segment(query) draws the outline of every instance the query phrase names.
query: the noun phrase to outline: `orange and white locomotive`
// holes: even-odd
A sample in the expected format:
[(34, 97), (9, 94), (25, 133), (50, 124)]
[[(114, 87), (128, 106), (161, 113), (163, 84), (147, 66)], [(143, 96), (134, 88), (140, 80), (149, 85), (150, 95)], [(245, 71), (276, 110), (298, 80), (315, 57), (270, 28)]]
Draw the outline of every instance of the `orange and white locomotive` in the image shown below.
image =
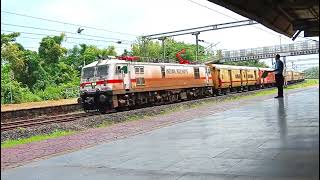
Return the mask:
[(179, 64), (171, 63), (151, 63), (120, 60), (115, 58), (110, 58), (108, 59), (96, 61), (83, 67), (82, 71), (80, 89), (80, 96), (79, 100), (85, 110), (98, 110), (102, 112), (117, 108), (130, 107), (145, 105), (150, 105), (160, 103), (172, 102), (187, 99), (213, 94), (212, 79), (210, 70), (208, 66), (204, 65)]

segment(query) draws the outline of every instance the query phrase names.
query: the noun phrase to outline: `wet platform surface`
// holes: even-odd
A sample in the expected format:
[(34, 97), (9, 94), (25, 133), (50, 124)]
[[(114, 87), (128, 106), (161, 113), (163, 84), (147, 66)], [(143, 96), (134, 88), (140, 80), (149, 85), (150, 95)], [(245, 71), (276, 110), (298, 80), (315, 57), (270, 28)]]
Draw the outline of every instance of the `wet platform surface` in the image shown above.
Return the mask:
[(319, 88), (313, 88), (305, 91), (286, 95), (284, 99), (268, 99), (219, 113), (166, 127), (132, 137), (99, 145), (78, 151), (35, 162), (16, 168), (3, 171), (0, 176), (4, 179), (23, 179), (27, 180), (48, 179), (122, 179), (138, 180), (145, 179), (177, 179), (181, 180), (194, 179), (245, 179), (291, 179), (319, 179)]

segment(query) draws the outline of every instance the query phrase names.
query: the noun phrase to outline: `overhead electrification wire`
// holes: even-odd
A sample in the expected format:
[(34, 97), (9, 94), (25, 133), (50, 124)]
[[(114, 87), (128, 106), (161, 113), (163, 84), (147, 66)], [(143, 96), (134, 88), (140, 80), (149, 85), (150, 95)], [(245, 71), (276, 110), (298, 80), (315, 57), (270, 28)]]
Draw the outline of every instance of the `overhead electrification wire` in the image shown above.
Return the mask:
[[(186, 0), (192, 3), (196, 4), (200, 6), (208, 9), (224, 16), (231, 18), (231, 19), (239, 21), (239, 19), (235, 18), (220, 12), (207, 6), (203, 5), (192, 0)], [(280, 36), (276, 34), (265, 30), (261, 28), (254, 26), (253, 27), (261, 30), (275, 36)]]
[[(76, 37), (68, 36), (65, 38), (70, 39), (75, 39), (86, 40), (97, 41), (106, 42), (110, 42), (119, 43), (116, 41), (112, 41), (97, 39), (82, 38)], [(55, 36), (57, 35), (50, 34), (34, 33), (30, 32), (26, 32), (18, 31), (19, 33), (24, 34), (38, 35), (43, 36)], [(7, 32), (18, 32), (16, 31), (6, 30), (2, 30), (0, 31)], [(125, 43), (121, 42), (120, 44), (126, 44), (130, 45), (129, 43)]]
[[(17, 38), (28, 39), (40, 40), (41, 38), (28, 37), (24, 37), (20, 36)], [(61, 43), (74, 44), (83, 44), (83, 42), (78, 42), (70, 41), (66, 41), (68, 42), (63, 42)], [(123, 48), (126, 47), (128, 46), (122, 46), (116, 43), (115, 44), (111, 44), (112, 46), (121, 47)], [(92, 45), (101, 46), (105, 46), (102, 44), (94, 44)], [(91, 42), (90, 44), (92, 44)]]
[(91, 29), (92, 29), (114, 33), (125, 35), (136, 36), (136, 37), (140, 35), (133, 34), (127, 33), (126, 33), (115, 31), (113, 31), (105, 29), (94, 27), (84, 25), (69, 23), (70, 22), (65, 22), (49, 19), (38, 17), (28, 15), (24, 14), (17, 13), (13, 12), (5, 11), (1, 10), (1, 12), (8, 14), (19, 16), (31, 18), (45, 21), (58, 23), (63, 24), (64, 24), (80, 27)]
[(192, 3), (196, 4), (200, 6), (210, 10), (222, 15), (230, 18), (234, 20), (238, 21), (240, 20), (235, 18), (220, 12), (207, 6), (201, 4), (193, 1), (191, 0), (186, 0)]
[[(50, 31), (62, 33), (74, 34), (79, 35), (78, 33), (65, 31), (61, 30), (50, 29), (37, 27), (26, 26), (24, 25), (20, 25), (5, 23), (0, 23), (7, 26), (19, 27), (33, 29), (41, 30)], [(81, 34), (81, 36), (84, 36), (93, 37), (107, 39), (113, 40), (124, 41), (131, 42), (127, 40), (125, 40), (114, 38), (108, 38), (101, 36), (92, 35), (86, 34)]]

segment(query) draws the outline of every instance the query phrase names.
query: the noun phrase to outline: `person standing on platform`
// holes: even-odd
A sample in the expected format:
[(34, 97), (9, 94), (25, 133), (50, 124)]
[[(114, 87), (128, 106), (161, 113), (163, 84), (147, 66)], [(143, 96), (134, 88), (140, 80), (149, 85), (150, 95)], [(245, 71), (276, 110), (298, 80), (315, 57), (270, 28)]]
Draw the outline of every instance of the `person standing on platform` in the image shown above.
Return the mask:
[(283, 98), (283, 90), (284, 80), (283, 71), (284, 65), (282, 61), (280, 60), (280, 56), (278, 53), (275, 58), (276, 59), (275, 70), (271, 71), (268, 72), (275, 72), (275, 75), (276, 85), (278, 89), (278, 96), (274, 97), (277, 98)]

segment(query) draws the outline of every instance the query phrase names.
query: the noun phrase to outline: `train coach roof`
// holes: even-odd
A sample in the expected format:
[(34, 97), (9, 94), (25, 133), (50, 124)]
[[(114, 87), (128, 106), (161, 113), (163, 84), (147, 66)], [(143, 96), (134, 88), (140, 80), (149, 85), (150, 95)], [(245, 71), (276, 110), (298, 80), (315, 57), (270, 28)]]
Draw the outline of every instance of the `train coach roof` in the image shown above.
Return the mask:
[(259, 70), (270, 71), (274, 70), (275, 69), (269, 68), (258, 68)]
[(215, 64), (211, 64), (212, 66), (223, 69), (231, 69), (240, 70), (244, 69), (249, 70), (258, 70), (258, 68), (256, 67), (239, 66), (227, 65)]

